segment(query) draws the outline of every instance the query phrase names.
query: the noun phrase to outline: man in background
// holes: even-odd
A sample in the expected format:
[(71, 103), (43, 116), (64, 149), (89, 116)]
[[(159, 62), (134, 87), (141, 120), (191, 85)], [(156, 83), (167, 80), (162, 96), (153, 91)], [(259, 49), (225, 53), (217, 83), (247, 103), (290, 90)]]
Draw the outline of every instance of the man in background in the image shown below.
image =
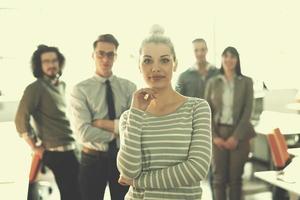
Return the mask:
[[(72, 131), (70, 128), (70, 122), (66, 115), (65, 91), (66, 85), (60, 78), (65, 61), (64, 57), (56, 47), (51, 47), (41, 44), (33, 54), (31, 62), (33, 74), (37, 80), (27, 86), (21, 99), (18, 108), (15, 119), (16, 128), (20, 135), (28, 144), (34, 153), (40, 157), (45, 165), (52, 170), (60, 192), (61, 200), (79, 200), (80, 198), (78, 183), (78, 177), (79, 163), (75, 155), (75, 142)], [(36, 129), (31, 126), (30, 121), (31, 116), (34, 120)]]
[(93, 44), (93, 50), (92, 57), (96, 67), (95, 74), (90, 78), (81, 82), (75, 86), (71, 95), (71, 106), (73, 114), (75, 128), (82, 146), (80, 170), (80, 187), (83, 200), (96, 200), (103, 199), (106, 186), (108, 183), (112, 200), (123, 200), (129, 188), (118, 183), (119, 175), (116, 164), (116, 159), (119, 146), (119, 118), (123, 112), (130, 108), (132, 95), (136, 88), (135, 84), (128, 80), (115, 76), (112, 71), (112, 68), (117, 56), (117, 51), (119, 44), (116, 38), (110, 34), (104, 34), (99, 36)]
[(200, 38), (198, 38), (192, 41), (194, 52), (194, 53), (196, 60), (195, 64), (182, 73), (180, 75), (177, 82), (176, 89), (178, 92), (185, 96), (204, 98), (206, 84), (208, 80), (219, 73), (219, 70), (214, 66), (207, 61), (206, 57), (208, 50), (207, 45), (205, 40)]

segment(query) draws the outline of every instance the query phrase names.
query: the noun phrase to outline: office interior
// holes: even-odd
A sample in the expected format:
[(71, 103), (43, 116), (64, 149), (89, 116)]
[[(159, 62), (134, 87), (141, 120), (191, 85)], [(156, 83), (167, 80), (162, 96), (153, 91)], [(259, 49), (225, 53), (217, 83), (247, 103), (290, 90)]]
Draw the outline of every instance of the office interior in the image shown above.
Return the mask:
[[(31, 150), (18, 135), (14, 123), (14, 118), (19, 101), (26, 86), (35, 80), (30, 70), (30, 56), (40, 43), (59, 47), (66, 57), (66, 64), (62, 78), (67, 83), (67, 97), (75, 84), (94, 75), (94, 66), (92, 62), (92, 42), (101, 33), (113, 33), (120, 42), (118, 57), (113, 69), (114, 74), (132, 81), (140, 88), (145, 86), (138, 68), (138, 52), (141, 41), (148, 35), (149, 29), (153, 24), (159, 24), (164, 27), (166, 35), (173, 40), (178, 59), (178, 69), (172, 80), (175, 87), (178, 76), (195, 62), (191, 41), (196, 38), (205, 38), (208, 48), (207, 60), (219, 68), (221, 61), (221, 52), (228, 46), (234, 46), (240, 53), (242, 72), (254, 80), (254, 95), (251, 122), (254, 126), (257, 136), (251, 140), (251, 149), (243, 174), (243, 200), (271, 200), (274, 187), (279, 187), (287, 191), (290, 199), (299, 199), (300, 178), (298, 174), (300, 150), (300, 62), (298, 57), (300, 42), (298, 1), (183, 1), (139, 1), (135, 0), (123, 1), (55, 1), (46, 0), (40, 1), (32, 0), (26, 1), (0, 0), (0, 9), (0, 132), (1, 136), (0, 149), (1, 158), (0, 171), (0, 199), (12, 199), (16, 200), (27, 199), (29, 182), (28, 178), (31, 165)], [(279, 177), (279, 172), (274, 164), (274, 153), (268, 141), (268, 135), (274, 132), (274, 129), (279, 129), (284, 139), (291, 162), (283, 171), (286, 176)], [(36, 180), (38, 193), (46, 200), (59, 200), (58, 190), (50, 170), (46, 168), (41, 170)], [(207, 180), (203, 184), (202, 200), (212, 200), (210, 185)], [(107, 188), (105, 199), (111, 199)]]

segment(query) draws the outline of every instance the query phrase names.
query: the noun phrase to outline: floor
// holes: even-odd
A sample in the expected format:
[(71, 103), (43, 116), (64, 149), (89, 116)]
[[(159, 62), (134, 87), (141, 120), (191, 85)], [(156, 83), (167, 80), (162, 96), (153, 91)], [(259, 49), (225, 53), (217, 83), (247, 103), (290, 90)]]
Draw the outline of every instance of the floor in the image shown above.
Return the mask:
[[(261, 192), (261, 193), (249, 195), (246, 195), (244, 198), (244, 200), (271, 200), (272, 198), (271, 192)], [(204, 182), (202, 187), (203, 191), (203, 193), (202, 200), (210, 200), (212, 199), (211, 192), (210, 188), (207, 182)], [(59, 198), (59, 194), (57, 188), (55, 188), (52, 197), (47, 200), (58, 200)], [(108, 187), (107, 186), (105, 195), (104, 200), (110, 200), (110, 195)]]
[[(251, 172), (252, 168), (251, 164), (247, 164), (245, 167), (245, 171), (243, 177), (244, 182), (243, 185), (243, 189), (244, 193), (248, 193), (245, 195), (243, 200), (271, 200), (272, 196), (271, 192), (267, 191), (268, 190), (268, 186), (262, 182), (258, 180), (253, 181), (249, 181), (252, 179), (251, 176)], [(203, 193), (202, 198), (202, 200), (211, 200), (212, 198), (211, 190), (207, 181), (204, 181), (202, 184)], [(53, 192), (51, 196), (50, 197), (44, 200), (59, 200), (59, 193), (57, 188), (54, 183), (53, 186)], [(107, 186), (104, 200), (110, 200), (110, 195), (108, 187)], [(252, 191), (255, 191), (260, 190), (258, 189), (262, 190), (261, 192), (254, 194), (248, 194)]]
[[(246, 195), (244, 198), (244, 200), (272, 200), (272, 197), (271, 192), (262, 192), (262, 193), (250, 195)], [(204, 182), (202, 185), (203, 192), (202, 199), (203, 200), (212, 200), (211, 191), (210, 186), (209, 188), (208, 182)], [(104, 200), (110, 200), (110, 196), (108, 188), (106, 191)]]

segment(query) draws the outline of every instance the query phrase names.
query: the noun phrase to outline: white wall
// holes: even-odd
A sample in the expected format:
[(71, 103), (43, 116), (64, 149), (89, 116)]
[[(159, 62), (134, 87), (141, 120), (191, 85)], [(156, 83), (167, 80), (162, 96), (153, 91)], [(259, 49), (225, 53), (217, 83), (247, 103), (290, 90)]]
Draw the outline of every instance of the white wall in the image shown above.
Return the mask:
[(0, 60), (0, 89), (3, 93), (16, 99), (20, 97), (25, 86), (34, 80), (31, 74), (29, 62), (32, 54), (38, 44), (42, 43), (59, 47), (66, 57), (67, 61), (63, 77), (70, 87), (93, 74), (94, 68), (91, 58), (92, 43), (99, 34), (106, 33), (113, 33), (120, 41), (119, 55), (115, 67), (115, 73), (121, 76), (135, 81), (141, 87), (142, 81), (139, 75), (137, 63), (139, 46), (142, 40), (148, 33), (150, 26), (155, 23), (165, 26), (166, 34), (170, 36), (174, 43), (179, 61), (179, 68), (174, 78), (174, 83), (179, 73), (183, 71), (194, 62), (191, 41), (198, 36), (207, 39), (209, 49), (208, 60), (219, 66), (221, 54), (224, 48), (228, 46), (235, 46), (240, 52), (243, 72), (260, 81), (265, 81), (270, 88), (296, 88), (299, 84), (298, 72), (299, 62), (297, 58), (300, 31), (297, 27), (297, 20), (300, 16), (297, 12), (296, 0), (288, 3), (276, 3), (272, 1), (252, 1), (248, 3), (244, 1), (172, 1), (168, 0), (162, 1), (157, 0), (147, 1), (136, 0), (120, 1), (70, 1), (46, 0), (42, 1), (34, 0), (23, 1), (1, 0), (0, 7), (9, 7), (14, 9), (0, 9), (0, 16), (1, 31), (0, 40), (0, 55), (5, 58)]

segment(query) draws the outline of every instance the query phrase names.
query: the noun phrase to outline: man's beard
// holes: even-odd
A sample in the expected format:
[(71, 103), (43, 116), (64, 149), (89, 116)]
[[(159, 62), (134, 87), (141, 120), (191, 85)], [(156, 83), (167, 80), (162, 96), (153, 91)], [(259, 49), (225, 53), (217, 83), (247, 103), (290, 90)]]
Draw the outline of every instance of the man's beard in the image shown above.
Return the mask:
[(52, 80), (57, 79), (60, 77), (59, 73), (57, 73), (53, 75), (49, 75), (45, 74), (45, 76)]

